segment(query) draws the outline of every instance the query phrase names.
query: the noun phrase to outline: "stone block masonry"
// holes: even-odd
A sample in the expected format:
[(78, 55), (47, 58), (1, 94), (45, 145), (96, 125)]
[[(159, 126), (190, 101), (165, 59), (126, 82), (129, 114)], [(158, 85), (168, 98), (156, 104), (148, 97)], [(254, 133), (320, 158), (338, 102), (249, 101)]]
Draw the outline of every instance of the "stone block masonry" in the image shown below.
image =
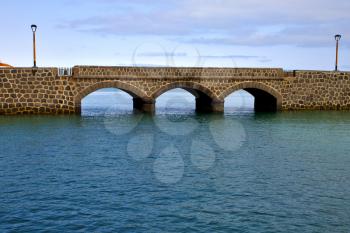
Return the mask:
[(222, 112), (224, 108), (224, 101), (227, 96), (238, 90), (245, 90), (255, 97), (255, 111), (325, 110), (350, 110), (350, 72), (302, 71), (286, 72), (281, 69), (233, 68), (183, 68), (109, 67), (86, 66), (74, 66), (72, 76), (59, 76), (57, 68), (0, 68), (0, 115), (30, 114), (81, 114), (81, 100), (89, 94), (101, 88), (118, 88), (130, 94), (133, 98), (135, 108), (148, 112), (153, 112), (157, 97), (169, 90), (176, 88), (182, 88), (193, 94), (196, 98), (196, 107), (198, 111), (213, 112)]
[(41, 68), (37, 69), (23, 68), (6, 68), (4, 69), (0, 69), (0, 114), (8, 115), (21, 114), (72, 114), (75, 112), (74, 105), (74, 94), (70, 89), (74, 83), (70, 81), (70, 77), (59, 77), (57, 74), (57, 68)]

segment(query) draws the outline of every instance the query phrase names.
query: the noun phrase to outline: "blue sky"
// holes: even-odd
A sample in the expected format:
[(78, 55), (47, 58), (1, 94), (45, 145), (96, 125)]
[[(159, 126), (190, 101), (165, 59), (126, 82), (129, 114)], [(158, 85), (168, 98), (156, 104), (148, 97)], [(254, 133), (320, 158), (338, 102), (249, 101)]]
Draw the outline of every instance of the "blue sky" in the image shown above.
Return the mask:
[(334, 34), (343, 34), (340, 50), (340, 69), (350, 70), (350, 0), (344, 0), (218, 0), (49, 0), (0, 0), (2, 31), (0, 35), (0, 60), (15, 66), (32, 66), (32, 37), (30, 26), (33, 23), (37, 24), (38, 66), (110, 65), (148, 65), (171, 66), (207, 66), (230, 67), (278, 67), (286, 69), (317, 69), (330, 70), (334, 69), (335, 55), (335, 47)]

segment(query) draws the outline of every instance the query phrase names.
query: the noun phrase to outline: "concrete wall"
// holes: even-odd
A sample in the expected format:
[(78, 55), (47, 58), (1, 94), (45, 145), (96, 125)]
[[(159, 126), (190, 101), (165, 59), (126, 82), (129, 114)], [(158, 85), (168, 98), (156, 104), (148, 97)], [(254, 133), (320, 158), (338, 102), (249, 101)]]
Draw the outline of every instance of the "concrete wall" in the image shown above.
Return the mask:
[(57, 68), (41, 68), (37, 69), (25, 68), (0, 68), (0, 114), (71, 114), (80, 113), (81, 101), (85, 96), (98, 89), (112, 87), (118, 88), (127, 92), (134, 97), (134, 107), (153, 112), (156, 98), (166, 91), (177, 87), (186, 89), (196, 96), (197, 103), (196, 105), (199, 110), (214, 111), (223, 111), (225, 97), (237, 90), (244, 89), (256, 97), (256, 110), (350, 110), (350, 72), (297, 71), (293, 72), (285, 72), (281, 69), (205, 68), (155, 68), (121, 67), (99, 67), (75, 66), (73, 70), (73, 76), (58, 76)]

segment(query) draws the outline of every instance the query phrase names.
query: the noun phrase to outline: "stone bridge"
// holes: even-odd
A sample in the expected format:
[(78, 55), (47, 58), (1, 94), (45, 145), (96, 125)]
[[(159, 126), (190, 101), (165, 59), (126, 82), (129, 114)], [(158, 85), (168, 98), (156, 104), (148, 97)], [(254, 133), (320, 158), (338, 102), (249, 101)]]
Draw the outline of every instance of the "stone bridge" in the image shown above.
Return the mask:
[(169, 90), (176, 88), (182, 88), (193, 94), (196, 98), (196, 110), (206, 112), (223, 112), (225, 97), (238, 90), (244, 90), (255, 96), (255, 111), (305, 110), (350, 110), (350, 72), (304, 71), (297, 71), (287, 72), (282, 69), (268, 68), (182, 68), (124, 67), (74, 66), (71, 75), (59, 75), (58, 68), (0, 68), (0, 114), (6, 115), (19, 114), (80, 114), (82, 98), (99, 89), (106, 88), (117, 88), (130, 94), (133, 98), (134, 108), (147, 112), (154, 112), (157, 97)]

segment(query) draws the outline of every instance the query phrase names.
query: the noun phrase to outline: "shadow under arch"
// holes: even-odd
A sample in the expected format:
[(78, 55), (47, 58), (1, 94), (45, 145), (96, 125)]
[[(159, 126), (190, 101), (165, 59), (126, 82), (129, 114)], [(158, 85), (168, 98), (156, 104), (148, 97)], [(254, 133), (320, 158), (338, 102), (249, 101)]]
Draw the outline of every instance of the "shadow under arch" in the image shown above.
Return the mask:
[(245, 82), (239, 83), (227, 89), (221, 94), (219, 98), (223, 101), (229, 95), (236, 91), (240, 90), (244, 90), (254, 96), (254, 105), (255, 111), (260, 112), (271, 112), (280, 111), (282, 108), (282, 102), (283, 96), (277, 90), (265, 84), (258, 82), (254, 82), (248, 81), (250, 82)]
[(137, 108), (147, 102), (148, 99), (146, 94), (140, 90), (136, 87), (119, 81), (102, 81), (104, 82), (99, 82), (91, 85), (82, 90), (74, 97), (75, 109), (75, 110), (77, 114), (81, 114), (81, 103), (83, 98), (92, 93), (100, 89), (107, 88), (115, 88), (123, 91), (127, 93), (131, 96), (133, 97), (134, 107), (135, 108)]
[[(178, 88), (183, 89), (187, 91), (193, 95), (196, 99), (196, 111), (199, 112), (211, 112), (222, 111), (221, 108), (223, 101), (219, 101), (218, 99), (211, 90), (198, 83), (192, 82), (172, 82), (161, 87), (152, 94), (151, 97), (154, 101), (160, 96), (166, 92), (170, 90)], [(218, 109), (219, 104), (220, 105), (220, 109)]]

